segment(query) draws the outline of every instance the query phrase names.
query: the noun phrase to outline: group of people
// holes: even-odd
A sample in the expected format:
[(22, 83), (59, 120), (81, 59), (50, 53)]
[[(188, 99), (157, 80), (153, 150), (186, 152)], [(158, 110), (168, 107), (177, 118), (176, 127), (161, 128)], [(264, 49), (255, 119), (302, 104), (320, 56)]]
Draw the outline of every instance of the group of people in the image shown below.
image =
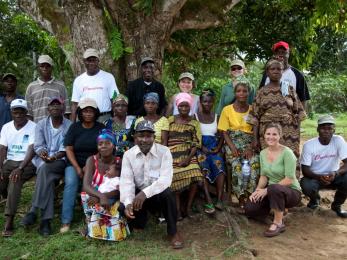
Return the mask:
[[(179, 91), (167, 103), (164, 85), (154, 79), (154, 59), (147, 57), (141, 60), (142, 77), (129, 83), (125, 95), (119, 93), (113, 76), (99, 68), (99, 52), (88, 48), (83, 55), (86, 71), (74, 80), (70, 107), (65, 85), (52, 76), (53, 60), (47, 55), (40, 56), (38, 60), (39, 78), (28, 86), (24, 99), (16, 93), (16, 75), (9, 73), (3, 75), (4, 95), (0, 97), (1, 118), (0, 155), (0, 195), (6, 198), (4, 236), (12, 236), (14, 229), (14, 219), (24, 182), (36, 175), (36, 179), (31, 208), (20, 222), (26, 227), (35, 224), (40, 213), (40, 234), (46, 236), (52, 234), (51, 221), (54, 216), (55, 187), (58, 181), (64, 178), (64, 188), (61, 215), (61, 234), (70, 230), (77, 195), (81, 190), (81, 200), (86, 219), (86, 235), (99, 239), (117, 241), (125, 239), (131, 230), (144, 228), (148, 219), (147, 212), (154, 212), (157, 217), (163, 217), (167, 224), (167, 232), (173, 248), (183, 248), (183, 240), (177, 229), (177, 221), (194, 216), (194, 200), (199, 188), (203, 191), (205, 199), (204, 212), (209, 215), (225, 207), (225, 178), (229, 181), (228, 186), (239, 201), (239, 212), (251, 217), (267, 217), (271, 210), (274, 215), (272, 224), (263, 234), (268, 237), (276, 236), (285, 231), (283, 216), (287, 209), (299, 205), (302, 192), (311, 199), (307, 206), (313, 209), (319, 206), (319, 190), (327, 188), (337, 189), (331, 209), (346, 219), (347, 213), (340, 208), (347, 198), (347, 146), (342, 136), (334, 135), (335, 119), (327, 114), (318, 120), (318, 137), (306, 142), (300, 155), (300, 122), (305, 119), (305, 101), (309, 100), (309, 92), (303, 76), (300, 72), (288, 64), (289, 46), (286, 42), (279, 42), (273, 45), (274, 56), (267, 62), (260, 88), (256, 91), (246, 78), (246, 68), (241, 60), (232, 60), (230, 70), (231, 82), (224, 87), (215, 112), (214, 107), (216, 95), (213, 89), (204, 89), (199, 96), (192, 93), (196, 82), (192, 73), (184, 72), (178, 78)], [(212, 199), (209, 185), (216, 185), (216, 200)], [(299, 182), (301, 171), (304, 177)]]

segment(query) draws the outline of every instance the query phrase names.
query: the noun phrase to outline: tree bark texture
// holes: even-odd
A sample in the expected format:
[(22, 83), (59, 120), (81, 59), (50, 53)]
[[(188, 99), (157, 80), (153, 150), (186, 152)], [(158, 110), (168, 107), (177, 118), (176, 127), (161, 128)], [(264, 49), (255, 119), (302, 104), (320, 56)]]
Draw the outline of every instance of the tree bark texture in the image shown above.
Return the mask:
[[(223, 25), (223, 15), (241, 0), (216, 0), (212, 1), (196, 0), (153, 0), (152, 8), (149, 13), (139, 8), (136, 3), (147, 0), (19, 0), (19, 7), (49, 32), (55, 35), (61, 47), (64, 51), (75, 75), (81, 74), (84, 70), (82, 54), (88, 48), (94, 48), (99, 50), (101, 54), (101, 64), (103, 69), (111, 71), (116, 75), (116, 79), (121, 88), (125, 87), (127, 81), (135, 79), (139, 76), (140, 62), (143, 57), (150, 56), (156, 61), (156, 76), (160, 79), (162, 72), (165, 48), (170, 45), (170, 36), (176, 31), (190, 29), (204, 29)], [(110, 17), (113, 25), (118, 27), (121, 32), (124, 46), (133, 48), (134, 52), (125, 55), (117, 61), (113, 60), (110, 54), (110, 47), (106, 22), (106, 16)], [(217, 14), (213, 8), (204, 3), (213, 1), (213, 5), (218, 6), (220, 12)], [(194, 2), (200, 2), (200, 5), (195, 5)]]

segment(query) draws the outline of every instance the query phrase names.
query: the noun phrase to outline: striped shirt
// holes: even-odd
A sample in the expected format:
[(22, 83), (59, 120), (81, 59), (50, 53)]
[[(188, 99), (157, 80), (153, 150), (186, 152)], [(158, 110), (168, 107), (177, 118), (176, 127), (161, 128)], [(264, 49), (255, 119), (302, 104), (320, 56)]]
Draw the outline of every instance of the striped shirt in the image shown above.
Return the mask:
[(125, 152), (123, 157), (120, 181), (119, 188), (120, 186), (120, 201), (126, 206), (134, 202), (136, 188), (142, 190), (145, 194), (147, 199), (162, 192), (171, 185), (173, 175), (172, 156), (170, 150), (165, 146), (155, 143), (154, 142), (150, 150), (146, 155), (142, 153), (140, 149), (137, 145)]
[(50, 98), (55, 97), (60, 97), (64, 100), (65, 106), (65, 113), (71, 113), (69, 101), (66, 88), (63, 82), (52, 78), (50, 81), (46, 82), (43, 81), (38, 78), (36, 81), (31, 82), (28, 86), (26, 91), (25, 98), (28, 104), (28, 115), (32, 116), (34, 122), (37, 122), (44, 118), (48, 116), (49, 114), (47, 109)]

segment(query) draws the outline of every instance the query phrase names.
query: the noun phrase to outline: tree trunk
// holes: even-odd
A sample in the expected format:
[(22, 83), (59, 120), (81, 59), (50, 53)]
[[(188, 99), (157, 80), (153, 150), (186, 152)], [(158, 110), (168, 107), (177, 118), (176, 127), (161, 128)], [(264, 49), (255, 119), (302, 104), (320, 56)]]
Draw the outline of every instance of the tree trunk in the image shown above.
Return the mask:
[[(80, 74), (84, 69), (82, 55), (86, 48), (97, 48), (101, 53), (101, 65), (104, 70), (112, 71), (116, 76), (117, 82), (121, 89), (125, 87), (127, 81), (135, 79), (139, 76), (140, 62), (143, 57), (150, 56), (155, 60), (156, 66), (155, 76), (160, 79), (162, 74), (164, 51), (169, 42), (171, 34), (177, 30), (194, 29), (203, 29), (222, 25), (221, 16), (209, 12), (207, 5), (199, 10), (184, 11), (182, 9), (188, 0), (163, 0), (159, 1), (153, 0), (152, 9), (149, 16), (144, 10), (140, 10), (134, 3), (145, 2), (146, 0), (55, 0), (19, 0), (19, 7), (43, 27), (55, 36), (65, 53), (75, 75)], [(124, 46), (133, 48), (133, 53), (124, 55), (122, 59), (115, 61), (110, 56), (106, 19), (110, 16), (113, 24), (121, 30)], [(233, 7), (240, 0), (216, 0), (212, 2), (220, 2), (221, 11), (225, 12)]]

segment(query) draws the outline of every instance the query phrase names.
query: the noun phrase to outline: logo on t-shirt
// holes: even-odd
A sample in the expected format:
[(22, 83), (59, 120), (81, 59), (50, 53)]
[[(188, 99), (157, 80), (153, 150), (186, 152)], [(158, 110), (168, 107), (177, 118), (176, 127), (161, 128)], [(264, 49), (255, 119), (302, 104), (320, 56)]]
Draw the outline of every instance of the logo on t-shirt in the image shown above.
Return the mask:
[(321, 155), (317, 154), (319, 155), (315, 155), (313, 159), (314, 160), (316, 161), (330, 158), (334, 158), (337, 157), (337, 154), (325, 155)]

